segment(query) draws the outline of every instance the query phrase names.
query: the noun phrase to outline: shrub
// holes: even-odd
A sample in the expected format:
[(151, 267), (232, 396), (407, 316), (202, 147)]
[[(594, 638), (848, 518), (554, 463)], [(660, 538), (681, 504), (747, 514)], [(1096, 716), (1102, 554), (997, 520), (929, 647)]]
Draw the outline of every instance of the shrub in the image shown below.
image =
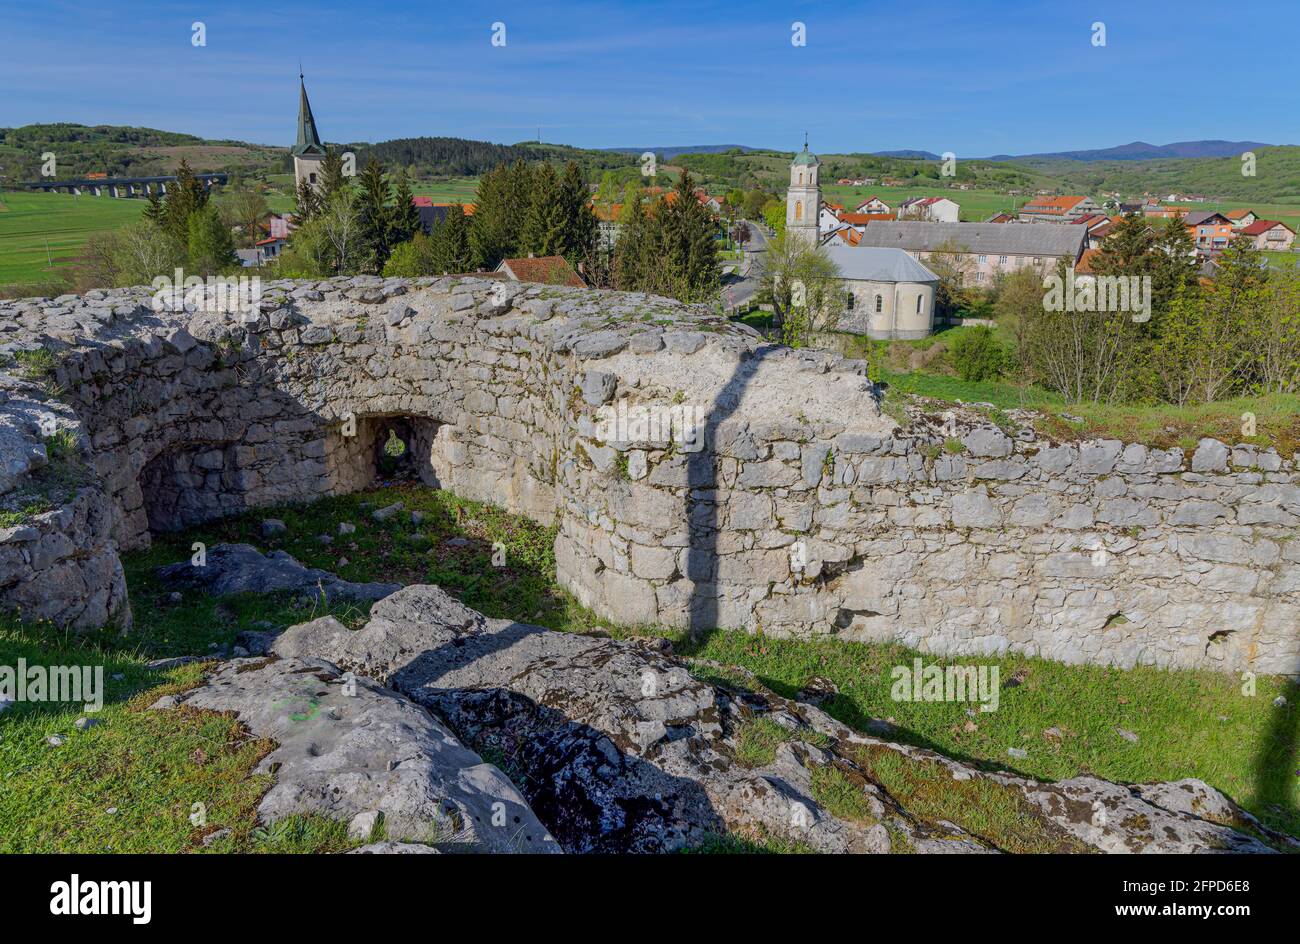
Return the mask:
[(1007, 358), (1006, 352), (996, 340), (992, 329), (986, 326), (976, 326), (966, 330), (953, 341), (950, 359), (962, 380), (978, 382), (997, 379), (1006, 368)]

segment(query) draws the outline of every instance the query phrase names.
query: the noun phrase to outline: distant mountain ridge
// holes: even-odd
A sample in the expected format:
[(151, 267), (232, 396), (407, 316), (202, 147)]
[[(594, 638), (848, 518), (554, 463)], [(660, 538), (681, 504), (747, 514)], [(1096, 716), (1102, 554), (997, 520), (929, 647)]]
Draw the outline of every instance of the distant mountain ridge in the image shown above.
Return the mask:
[(1155, 145), (1140, 141), (1108, 148), (1012, 155), (1002, 154), (985, 158), (990, 161), (1047, 160), (1069, 160), (1085, 162), (1121, 160), (1126, 161), (1149, 160), (1174, 158), (1179, 159), (1240, 156), (1243, 152), (1274, 145), (1261, 142), (1243, 141), (1230, 141), (1213, 139), (1170, 143), (1166, 145)]
[(651, 152), (667, 160), (681, 154), (693, 154), (697, 153), (708, 154), (724, 153), (731, 150), (738, 150), (744, 154), (767, 149), (754, 148), (742, 145), (728, 144), (720, 145), (703, 145), (668, 147), (613, 147), (598, 149), (602, 151), (636, 155)]

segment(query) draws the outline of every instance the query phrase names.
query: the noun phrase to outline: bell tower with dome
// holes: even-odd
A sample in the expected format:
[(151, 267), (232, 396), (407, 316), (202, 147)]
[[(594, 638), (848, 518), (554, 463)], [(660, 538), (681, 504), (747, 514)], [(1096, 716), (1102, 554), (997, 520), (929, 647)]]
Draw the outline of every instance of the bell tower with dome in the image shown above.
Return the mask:
[(819, 237), (819, 220), (821, 205), (819, 182), (819, 163), (815, 155), (809, 153), (806, 135), (803, 152), (796, 155), (790, 166), (790, 184), (787, 193), (786, 231), (810, 246), (817, 245)]

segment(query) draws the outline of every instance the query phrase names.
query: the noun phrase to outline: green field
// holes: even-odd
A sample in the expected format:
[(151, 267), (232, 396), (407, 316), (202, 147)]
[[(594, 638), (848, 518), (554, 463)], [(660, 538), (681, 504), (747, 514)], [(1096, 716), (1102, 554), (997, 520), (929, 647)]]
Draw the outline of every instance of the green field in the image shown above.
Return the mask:
[(144, 200), (27, 192), (6, 192), (0, 195), (3, 205), (0, 209), (0, 284), (53, 282), (62, 278), (71, 262), (79, 255), (88, 237), (96, 233), (114, 230), (139, 219), (145, 204)]

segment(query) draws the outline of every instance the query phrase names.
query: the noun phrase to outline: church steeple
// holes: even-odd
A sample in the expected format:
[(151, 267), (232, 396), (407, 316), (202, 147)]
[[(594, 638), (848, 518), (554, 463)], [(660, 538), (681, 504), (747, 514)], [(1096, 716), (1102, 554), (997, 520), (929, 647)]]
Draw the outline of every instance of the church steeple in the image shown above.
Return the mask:
[(821, 197), (818, 177), (820, 164), (816, 157), (808, 149), (807, 133), (803, 151), (795, 155), (790, 166), (790, 184), (787, 195), (786, 231), (809, 245), (816, 246), (819, 240), (819, 220), (821, 208)]
[(293, 155), (322, 155), (326, 152), (319, 137), (306, 91), (302, 73), (300, 70), (300, 105), (299, 109), (296, 144), (292, 149)]

